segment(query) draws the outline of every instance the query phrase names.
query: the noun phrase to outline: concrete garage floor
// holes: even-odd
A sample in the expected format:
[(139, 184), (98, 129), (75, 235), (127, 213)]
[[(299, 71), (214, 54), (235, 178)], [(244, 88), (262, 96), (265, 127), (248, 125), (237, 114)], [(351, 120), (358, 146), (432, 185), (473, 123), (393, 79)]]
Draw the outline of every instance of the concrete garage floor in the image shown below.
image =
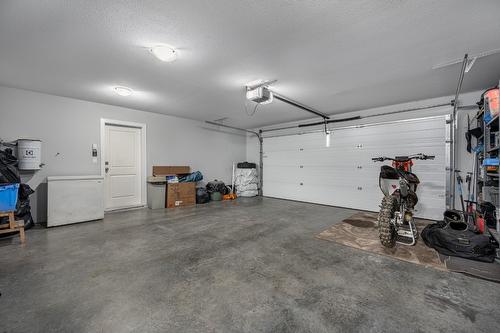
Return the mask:
[(500, 285), (455, 273), (442, 272), (364, 252), (330, 242), (314, 239), (317, 233), (353, 214), (352, 210), (265, 198), (253, 198), (182, 209), (153, 211), (145, 209), (108, 214), (103, 222), (93, 222), (50, 229), (29, 230), (27, 247), (23, 248), (0, 239), (0, 332), (347, 332), (445, 332), (495, 332), (500, 324)]

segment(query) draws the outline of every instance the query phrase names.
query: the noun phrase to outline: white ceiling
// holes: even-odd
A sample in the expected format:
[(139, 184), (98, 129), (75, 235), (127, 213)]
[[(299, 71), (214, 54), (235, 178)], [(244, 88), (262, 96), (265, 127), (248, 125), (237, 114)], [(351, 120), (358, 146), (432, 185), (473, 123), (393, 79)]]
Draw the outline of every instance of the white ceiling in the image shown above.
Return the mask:
[[(430, 69), (434, 65), (463, 57), (465, 51), (472, 54), (500, 48), (500, 0), (380, 0), (336, 1), (220, 0), (130, 1), (5, 0), (0, 2), (0, 85), (20, 88), (201, 120), (211, 120), (228, 117), (227, 123), (248, 128), (294, 120), (311, 118), (309, 114), (278, 101), (260, 108), (252, 118), (245, 113), (244, 83), (258, 79), (279, 79), (274, 89), (285, 95), (330, 114), (454, 94), (461, 64), (436, 70)], [(463, 91), (479, 90), (494, 84), (500, 77), (500, 54), (478, 60), (464, 82)], [(172, 63), (163, 63), (153, 57), (146, 48), (157, 43), (166, 43), (179, 48), (179, 59)], [(126, 85), (138, 92), (126, 98), (115, 95), (110, 88), (115, 85)]]

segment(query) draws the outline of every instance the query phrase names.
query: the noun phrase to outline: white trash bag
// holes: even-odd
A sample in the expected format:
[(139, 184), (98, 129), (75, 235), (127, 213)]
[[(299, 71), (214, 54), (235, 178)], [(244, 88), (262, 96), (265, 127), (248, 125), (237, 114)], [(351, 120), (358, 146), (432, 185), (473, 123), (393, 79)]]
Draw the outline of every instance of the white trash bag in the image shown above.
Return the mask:
[(257, 196), (258, 194), (259, 183), (257, 170), (255, 168), (251, 169), (245, 169), (237, 168), (235, 174), (235, 182), (236, 194), (241, 197), (250, 197)]

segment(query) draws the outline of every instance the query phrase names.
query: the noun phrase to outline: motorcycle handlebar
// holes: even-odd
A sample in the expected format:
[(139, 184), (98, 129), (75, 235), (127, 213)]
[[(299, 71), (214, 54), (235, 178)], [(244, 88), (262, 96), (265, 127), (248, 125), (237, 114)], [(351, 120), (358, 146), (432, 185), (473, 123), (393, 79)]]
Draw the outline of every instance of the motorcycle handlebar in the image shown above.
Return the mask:
[(419, 154), (411, 155), (403, 159), (394, 158), (386, 157), (376, 157), (371, 159), (375, 162), (382, 162), (388, 160), (401, 162), (408, 161), (413, 159), (417, 159), (424, 160), (431, 159), (431, 160), (435, 158), (436, 157), (432, 155), (428, 155), (422, 154), (421, 153)]
[(416, 157), (412, 157), (412, 158), (424, 160), (430, 159), (434, 159), (436, 157), (432, 155), (418, 154), (416, 155), (414, 156)]

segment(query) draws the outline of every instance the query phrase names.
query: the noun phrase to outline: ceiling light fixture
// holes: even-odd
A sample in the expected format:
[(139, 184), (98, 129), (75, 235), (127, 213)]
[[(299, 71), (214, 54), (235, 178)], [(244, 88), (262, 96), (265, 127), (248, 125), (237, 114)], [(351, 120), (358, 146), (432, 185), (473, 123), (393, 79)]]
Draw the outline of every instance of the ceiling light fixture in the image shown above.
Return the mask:
[(178, 52), (173, 47), (166, 45), (158, 45), (151, 48), (150, 47), (150, 52), (157, 58), (162, 61), (167, 62), (172, 62), (176, 60), (177, 58)]
[(115, 93), (121, 96), (125, 97), (129, 96), (133, 94), (133, 90), (127, 87), (121, 86), (117, 86), (112, 89), (116, 92)]

